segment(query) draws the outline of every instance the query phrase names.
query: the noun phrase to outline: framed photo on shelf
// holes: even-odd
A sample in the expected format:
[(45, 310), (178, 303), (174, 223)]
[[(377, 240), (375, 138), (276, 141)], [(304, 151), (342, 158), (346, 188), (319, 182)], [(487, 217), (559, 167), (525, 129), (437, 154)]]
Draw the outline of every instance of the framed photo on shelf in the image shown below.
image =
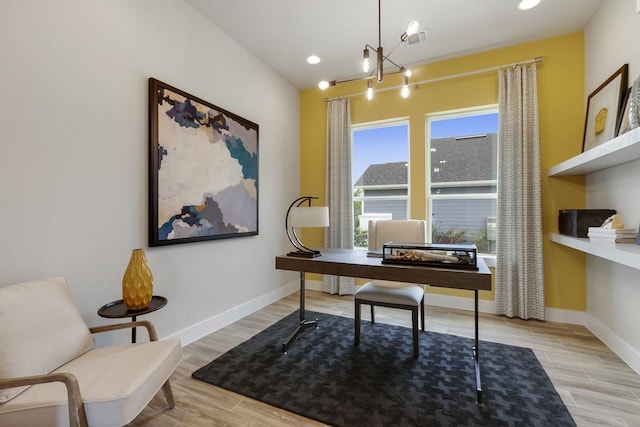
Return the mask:
[(623, 98), (621, 113), (618, 119), (618, 124), (616, 128), (615, 136), (622, 135), (630, 130), (630, 116), (631, 92), (631, 88), (627, 89)]
[(160, 81), (149, 78), (149, 247), (255, 235), (258, 231), (258, 125), (206, 101)]
[(628, 64), (625, 64), (619, 69), (595, 90), (588, 97), (583, 139), (583, 152), (595, 147), (611, 139), (615, 136), (619, 124), (620, 108), (627, 89), (628, 79)]

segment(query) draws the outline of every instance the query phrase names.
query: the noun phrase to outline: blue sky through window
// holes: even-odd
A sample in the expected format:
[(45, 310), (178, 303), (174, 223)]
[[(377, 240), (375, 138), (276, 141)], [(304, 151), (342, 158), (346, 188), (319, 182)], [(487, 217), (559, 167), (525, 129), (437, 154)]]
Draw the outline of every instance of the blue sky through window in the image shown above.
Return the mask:
[(357, 130), (353, 132), (352, 173), (352, 182), (354, 183), (359, 179), (370, 164), (379, 164), (403, 161), (408, 161), (408, 125), (405, 124)]
[(431, 139), (466, 136), (480, 134), (498, 133), (498, 113), (492, 113), (490, 114), (477, 115), (438, 120), (431, 121)]
[[(408, 124), (393, 124), (388, 126), (356, 130), (353, 132), (352, 175), (353, 184), (359, 179), (370, 164), (378, 164), (405, 161), (409, 160), (408, 147)], [(491, 133), (496, 133), (498, 129), (498, 113), (484, 114), (431, 121), (431, 138), (441, 138)]]

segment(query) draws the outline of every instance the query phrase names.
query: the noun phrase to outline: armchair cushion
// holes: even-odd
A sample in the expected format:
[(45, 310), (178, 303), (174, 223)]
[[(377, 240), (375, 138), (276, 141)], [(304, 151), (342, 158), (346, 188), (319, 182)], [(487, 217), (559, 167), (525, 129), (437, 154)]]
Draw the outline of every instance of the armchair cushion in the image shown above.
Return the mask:
[[(37, 280), (7, 287), (0, 289), (0, 355), (0, 378), (7, 378), (47, 374), (57, 368), (91, 349), (94, 343), (91, 333), (80, 315), (63, 276), (52, 277), (52, 278)], [(28, 387), (15, 387), (8, 389), (0, 389), (0, 403), (8, 401)]]
[[(136, 344), (95, 348), (61, 367), (53, 372), (70, 372), (77, 378), (89, 426), (120, 426), (129, 423), (148, 403), (150, 399), (168, 378), (180, 361), (181, 351), (179, 340), (163, 340)], [(0, 405), (0, 426), (69, 426), (66, 389), (62, 383), (48, 383), (33, 386), (8, 402)]]

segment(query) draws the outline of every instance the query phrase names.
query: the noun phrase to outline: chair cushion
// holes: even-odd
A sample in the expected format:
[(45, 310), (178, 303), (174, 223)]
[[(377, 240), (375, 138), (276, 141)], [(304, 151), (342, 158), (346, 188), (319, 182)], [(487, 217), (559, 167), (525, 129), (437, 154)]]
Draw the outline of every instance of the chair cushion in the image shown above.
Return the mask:
[(424, 296), (424, 289), (418, 285), (407, 285), (400, 287), (394, 287), (380, 286), (373, 282), (367, 282), (354, 292), (354, 298), (370, 301), (405, 305), (410, 306), (416, 306), (420, 304)]
[[(94, 343), (91, 333), (81, 316), (72, 297), (64, 277), (58, 276), (0, 288), (0, 378), (6, 378), (46, 374), (91, 349)], [(0, 389), (0, 403), (7, 401), (28, 387), (16, 387), (9, 389)]]
[[(181, 358), (180, 340), (163, 340), (158, 341), (107, 347), (93, 349), (59, 368), (54, 372), (69, 372), (76, 376), (80, 387), (89, 426), (93, 427), (110, 426), (120, 426), (129, 423), (149, 402), (175, 369)], [(61, 383), (48, 383), (33, 386), (8, 402), (0, 405), (0, 426), (69, 426), (66, 387)]]

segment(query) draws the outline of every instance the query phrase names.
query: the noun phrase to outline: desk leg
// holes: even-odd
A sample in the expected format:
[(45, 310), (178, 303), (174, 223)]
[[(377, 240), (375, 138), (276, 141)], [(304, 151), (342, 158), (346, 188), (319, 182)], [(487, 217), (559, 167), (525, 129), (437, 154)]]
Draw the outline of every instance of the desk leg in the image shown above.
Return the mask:
[(300, 304), (299, 317), (300, 315), (299, 325), (297, 328), (287, 341), (282, 346), (282, 353), (286, 354), (287, 349), (302, 331), (309, 327), (317, 328), (318, 319), (312, 320), (305, 320), (305, 272), (300, 271)]
[(478, 302), (478, 290), (474, 290), (475, 296), (474, 295), (475, 303), (475, 344), (473, 349), (476, 377), (477, 403), (480, 404), (482, 403), (482, 388), (480, 372), (479, 342), (478, 331), (479, 331), (478, 324), (478, 309), (479, 311)]
[[(136, 327), (133, 327), (131, 333), (132, 341), (130, 342), (135, 343), (136, 343)], [(136, 316), (132, 316), (132, 322), (135, 322), (136, 320)]]

